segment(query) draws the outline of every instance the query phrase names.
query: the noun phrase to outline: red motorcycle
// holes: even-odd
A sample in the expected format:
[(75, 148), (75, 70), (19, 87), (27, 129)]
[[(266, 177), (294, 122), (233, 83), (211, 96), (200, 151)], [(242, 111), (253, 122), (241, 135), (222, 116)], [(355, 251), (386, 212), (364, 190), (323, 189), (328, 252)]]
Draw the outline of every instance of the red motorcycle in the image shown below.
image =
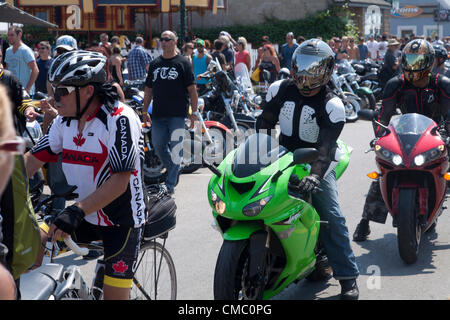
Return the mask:
[(421, 237), (424, 232), (435, 227), (438, 217), (442, 214), (447, 186), (446, 180), (450, 180), (450, 174), (446, 174), (449, 167), (447, 148), (438, 131), (438, 124), (424, 115), (410, 113), (393, 118), (388, 127), (383, 126), (387, 133), (377, 140), (373, 146), (376, 156), (376, 161), (379, 172), (373, 172), (367, 175), (374, 179), (379, 179), (382, 196), (385, 203), (393, 218), (393, 224), (397, 229), (397, 236), (400, 256), (408, 265), (417, 261)]

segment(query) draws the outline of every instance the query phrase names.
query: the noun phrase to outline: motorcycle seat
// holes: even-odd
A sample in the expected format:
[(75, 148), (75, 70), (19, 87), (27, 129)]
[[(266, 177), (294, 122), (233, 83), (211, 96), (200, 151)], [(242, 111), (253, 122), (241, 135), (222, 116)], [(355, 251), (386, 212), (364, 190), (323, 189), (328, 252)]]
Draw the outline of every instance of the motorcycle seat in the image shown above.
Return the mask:
[(378, 81), (378, 77), (377, 73), (370, 73), (366, 75), (360, 77), (361, 81), (370, 80)]
[(21, 300), (48, 300), (50, 296), (54, 293), (57, 285), (57, 281), (61, 278), (63, 272), (64, 266), (59, 264), (50, 263), (40, 267), (28, 273), (21, 275), (20, 280), (20, 288)]

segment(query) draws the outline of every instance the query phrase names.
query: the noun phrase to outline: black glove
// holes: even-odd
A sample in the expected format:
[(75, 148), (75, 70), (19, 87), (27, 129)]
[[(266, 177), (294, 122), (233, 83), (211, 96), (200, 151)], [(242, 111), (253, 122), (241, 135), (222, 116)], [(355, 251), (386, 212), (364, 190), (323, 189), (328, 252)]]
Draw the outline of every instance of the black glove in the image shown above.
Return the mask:
[(82, 209), (75, 205), (71, 205), (63, 210), (55, 219), (53, 223), (59, 229), (68, 234), (72, 234), (79, 226), (85, 217), (85, 213)]
[(296, 175), (292, 175), (290, 178), (288, 185), (288, 189), (295, 192), (300, 193), (305, 193), (312, 192), (318, 187), (320, 183), (320, 179), (318, 175), (314, 174), (311, 174), (311, 175), (304, 177), (300, 181)]
[(374, 138), (374, 139), (369, 142), (371, 143), (369, 143), (371, 148), (374, 148), (376, 143), (378, 140), (378, 138)]

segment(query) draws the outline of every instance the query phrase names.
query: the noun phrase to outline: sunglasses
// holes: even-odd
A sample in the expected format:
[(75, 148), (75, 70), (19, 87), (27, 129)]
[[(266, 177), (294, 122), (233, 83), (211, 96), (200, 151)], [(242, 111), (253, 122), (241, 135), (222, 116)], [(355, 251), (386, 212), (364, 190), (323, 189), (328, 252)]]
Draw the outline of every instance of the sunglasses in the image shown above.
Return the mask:
[(60, 98), (60, 97), (68, 95), (72, 93), (76, 88), (77, 87), (69, 86), (62, 86), (54, 87), (52, 84), (51, 86), (54, 92), (54, 97), (57, 102), (59, 102)]
[(7, 140), (0, 143), (0, 151), (2, 151), (14, 154), (24, 154), (26, 145), (25, 140), (21, 137), (17, 136), (14, 140)]
[(165, 37), (163, 38), (162, 38), (159, 40), (168, 42), (173, 40), (175, 40), (169, 37)]
[(70, 52), (66, 49), (62, 48), (57, 48), (56, 51), (58, 54), (62, 54), (68, 52)]

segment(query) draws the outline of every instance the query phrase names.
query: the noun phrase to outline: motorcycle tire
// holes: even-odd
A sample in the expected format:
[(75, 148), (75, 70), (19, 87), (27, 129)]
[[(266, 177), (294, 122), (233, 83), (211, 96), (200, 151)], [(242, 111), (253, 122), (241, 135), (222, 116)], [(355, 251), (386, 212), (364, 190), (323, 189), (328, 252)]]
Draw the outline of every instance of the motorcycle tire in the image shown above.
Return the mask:
[(359, 119), (358, 118), (358, 112), (360, 109), (360, 105), (358, 101), (354, 98), (352, 97), (348, 97), (346, 98), (347, 102), (343, 101), (344, 103), (345, 110), (346, 116), (346, 122), (354, 122)]
[(144, 182), (149, 185), (152, 184), (157, 184), (165, 182), (167, 178), (168, 173), (158, 156), (155, 154), (154, 150), (145, 152), (145, 159), (143, 164), (144, 178)]
[(224, 130), (216, 128), (209, 128), (209, 133), (213, 142), (211, 145), (206, 142), (206, 138), (203, 138), (203, 141), (205, 141), (205, 145), (203, 151), (203, 156), (206, 161), (211, 164), (219, 165), (226, 156), (227, 152), (231, 151), (231, 148), (227, 148), (227, 139), (231, 139)]
[(412, 189), (400, 189), (398, 202), (397, 225), (397, 234), (399, 253), (403, 261), (408, 264), (411, 264), (416, 262), (418, 258), (419, 247), (422, 230), (419, 223), (418, 214), (418, 204), (416, 198), (416, 189), (410, 188)]
[(367, 96), (367, 97), (369, 101), (369, 106), (371, 110), (375, 110), (376, 108), (376, 106), (377, 102), (375, 97), (373, 93), (372, 93)]
[[(181, 169), (181, 174), (187, 174), (192, 173), (196, 171), (202, 167), (202, 160), (204, 147), (200, 139), (198, 139), (191, 137), (185, 137), (183, 149), (183, 163)], [(195, 153), (199, 148), (200, 154), (196, 155)]]
[[(225, 240), (223, 243), (217, 259), (214, 276), (214, 283), (213, 288), (215, 300), (237, 300), (242, 298), (242, 284), (246, 280), (242, 278), (249, 260), (248, 246), (249, 244), (248, 240), (229, 241)], [(249, 297), (258, 300), (263, 298), (264, 288), (254, 288), (255, 296)]]

